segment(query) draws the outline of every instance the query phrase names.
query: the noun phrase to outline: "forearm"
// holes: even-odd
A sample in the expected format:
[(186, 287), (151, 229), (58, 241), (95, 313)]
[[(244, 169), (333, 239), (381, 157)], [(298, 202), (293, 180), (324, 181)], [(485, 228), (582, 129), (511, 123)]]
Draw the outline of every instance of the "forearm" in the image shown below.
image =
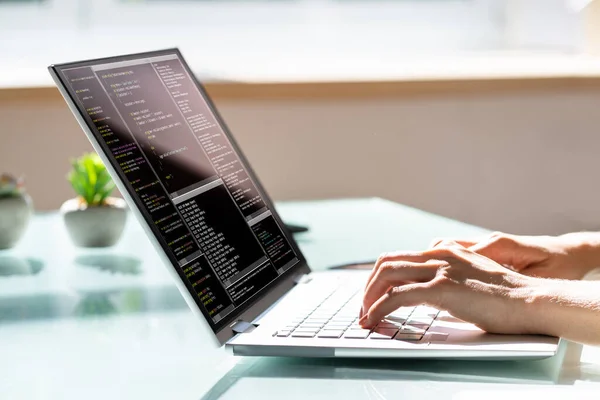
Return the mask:
[(571, 267), (580, 270), (580, 278), (582, 278), (592, 270), (600, 267), (600, 232), (576, 232), (559, 236), (560, 240), (564, 242), (566, 250), (571, 261)]
[(532, 295), (530, 299), (530, 309), (532, 313), (530, 321), (535, 325), (532, 330), (537, 332), (551, 335), (586, 344), (600, 345), (600, 282), (592, 281), (571, 281), (540, 279), (532, 287)]

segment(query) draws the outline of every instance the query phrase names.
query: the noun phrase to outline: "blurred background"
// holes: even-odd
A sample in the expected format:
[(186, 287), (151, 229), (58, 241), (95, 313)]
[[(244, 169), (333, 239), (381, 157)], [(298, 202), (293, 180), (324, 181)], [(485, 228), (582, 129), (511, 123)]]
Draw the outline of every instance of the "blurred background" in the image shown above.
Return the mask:
[(0, 171), (24, 177), (37, 211), (54, 210), (74, 195), (65, 177), (72, 158), (92, 149), (52, 82), (46, 68), (49, 64), (173, 47), (178, 47), (206, 88), (274, 200), (362, 197), (381, 197), (491, 229), (522, 233), (557, 233), (574, 230), (600, 229), (600, 186), (597, 182), (600, 117), (600, 33), (600, 0), (186, 0), (0, 0)]

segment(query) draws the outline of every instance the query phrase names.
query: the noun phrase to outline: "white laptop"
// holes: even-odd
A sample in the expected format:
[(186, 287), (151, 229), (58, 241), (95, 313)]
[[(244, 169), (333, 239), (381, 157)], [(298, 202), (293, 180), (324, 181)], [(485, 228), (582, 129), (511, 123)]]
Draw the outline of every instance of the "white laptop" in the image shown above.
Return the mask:
[(201, 84), (197, 81), (177, 48), (161, 51), (54, 65), (49, 69), (60, 91), (94, 147), (106, 165), (121, 192), (175, 279), (190, 308), (209, 328), (218, 342), (231, 348), (235, 354), (261, 356), (513, 359), (550, 357), (557, 352), (558, 339), (544, 336), (510, 336), (486, 334), (473, 325), (455, 319), (448, 314), (428, 307), (400, 308), (372, 330), (362, 329), (357, 322), (366, 275), (358, 271), (312, 273), (298, 247)]

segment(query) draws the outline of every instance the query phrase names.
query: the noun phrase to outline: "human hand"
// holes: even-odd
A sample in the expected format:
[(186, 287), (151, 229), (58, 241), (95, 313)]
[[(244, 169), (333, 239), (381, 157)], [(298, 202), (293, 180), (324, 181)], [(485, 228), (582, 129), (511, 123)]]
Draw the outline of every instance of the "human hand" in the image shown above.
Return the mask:
[(452, 244), (446, 243), (446, 247), (440, 247), (419, 253), (390, 253), (382, 255), (378, 260), (367, 283), (359, 323), (366, 328), (371, 328), (386, 316), (401, 306), (414, 306), (425, 304), (448, 312), (459, 319), (473, 323), (485, 331), (497, 333), (544, 333), (541, 325), (537, 323), (542, 313), (536, 312), (532, 300), (534, 289), (539, 286), (542, 279), (526, 276), (504, 267), (496, 262), (456, 243)]
[[(600, 259), (594, 259), (589, 247), (585, 245), (592, 234), (588, 233), (578, 233), (559, 236), (520, 236), (496, 232), (478, 239), (466, 239), (450, 240), (450, 243), (457, 243), (474, 252), (489, 258), (500, 264), (529, 276), (566, 279), (581, 279), (591, 267), (600, 266)], [(433, 241), (431, 248), (444, 247), (448, 241), (443, 239)]]

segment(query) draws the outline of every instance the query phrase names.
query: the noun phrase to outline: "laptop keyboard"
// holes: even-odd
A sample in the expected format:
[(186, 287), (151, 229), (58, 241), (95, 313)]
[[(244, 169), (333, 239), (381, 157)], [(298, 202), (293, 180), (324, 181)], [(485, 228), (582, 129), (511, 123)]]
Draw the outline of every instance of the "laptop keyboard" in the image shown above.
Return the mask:
[(372, 329), (363, 329), (358, 323), (358, 316), (362, 301), (362, 291), (358, 289), (340, 287), (331, 292), (309, 300), (299, 313), (290, 318), (273, 335), (282, 338), (326, 338), (389, 340), (420, 341), (440, 312), (436, 309), (426, 306), (408, 307), (402, 307), (389, 315)]

